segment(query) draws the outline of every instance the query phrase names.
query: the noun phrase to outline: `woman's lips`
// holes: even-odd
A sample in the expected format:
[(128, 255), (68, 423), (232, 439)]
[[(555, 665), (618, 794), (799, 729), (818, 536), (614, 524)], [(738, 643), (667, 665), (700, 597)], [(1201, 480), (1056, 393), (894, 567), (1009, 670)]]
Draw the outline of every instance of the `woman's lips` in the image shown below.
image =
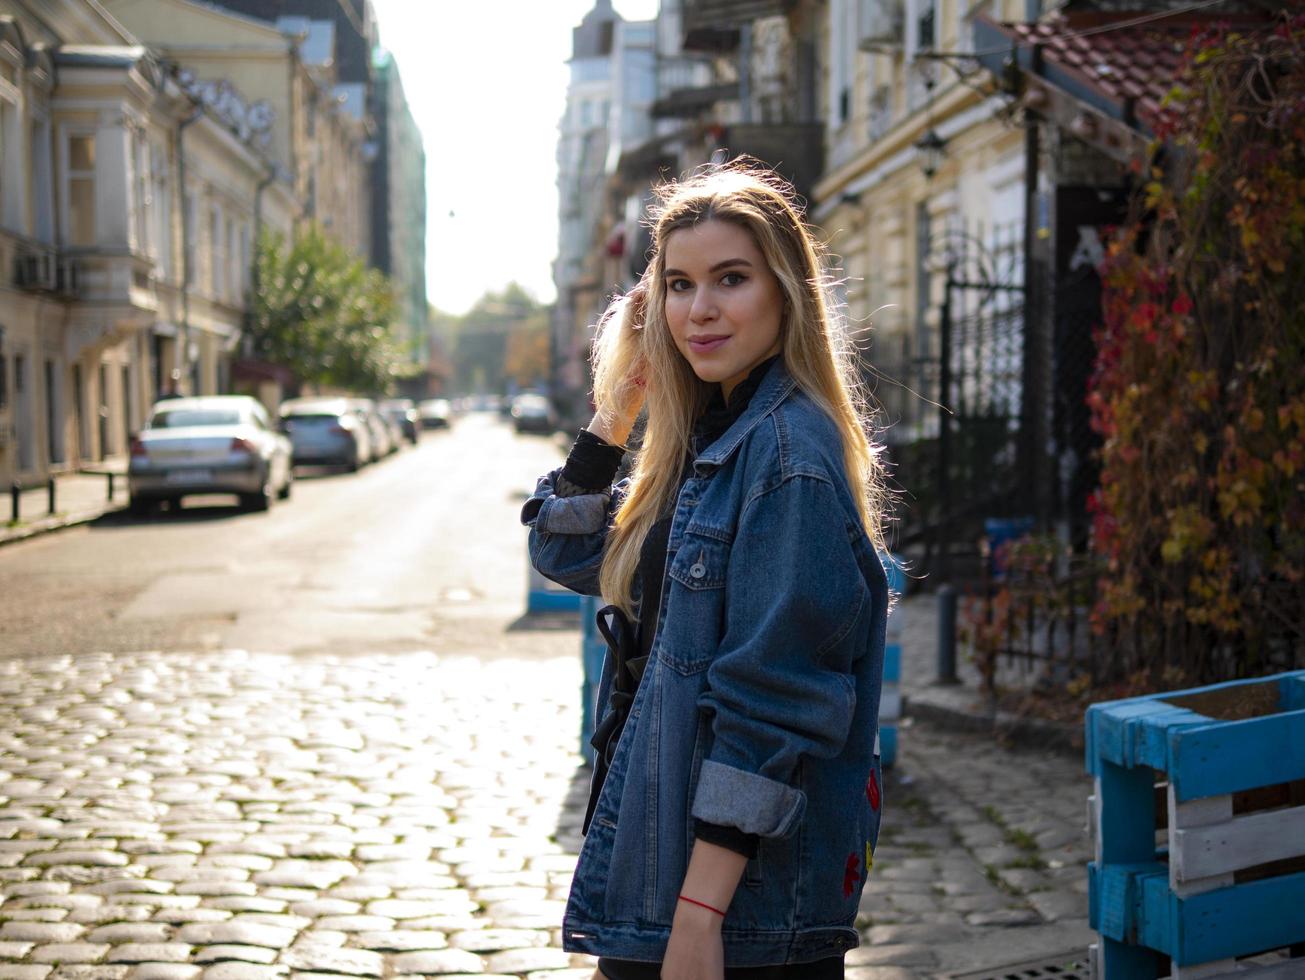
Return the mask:
[(717, 349), (730, 339), (728, 335), (721, 336), (711, 336), (689, 340), (688, 342), (692, 351), (696, 353), (707, 353)]

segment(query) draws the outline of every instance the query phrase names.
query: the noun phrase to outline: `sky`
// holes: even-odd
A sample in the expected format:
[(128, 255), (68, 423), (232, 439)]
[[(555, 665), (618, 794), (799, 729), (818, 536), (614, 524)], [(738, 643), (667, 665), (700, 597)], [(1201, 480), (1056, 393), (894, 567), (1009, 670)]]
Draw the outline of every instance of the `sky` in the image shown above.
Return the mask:
[[(558, 123), (564, 111), (572, 30), (593, 6), (593, 0), (501, 0), (491, 3), (457, 3), (450, 0), (373, 0), (381, 41), (397, 61), (408, 104), (422, 135), (427, 161), (427, 285), (429, 302), (447, 313), (464, 313), (481, 294), (516, 280), (543, 303), (555, 299), (550, 272), (557, 241), (556, 145)], [(628, 20), (653, 19), (658, 0), (613, 0), (615, 11)]]

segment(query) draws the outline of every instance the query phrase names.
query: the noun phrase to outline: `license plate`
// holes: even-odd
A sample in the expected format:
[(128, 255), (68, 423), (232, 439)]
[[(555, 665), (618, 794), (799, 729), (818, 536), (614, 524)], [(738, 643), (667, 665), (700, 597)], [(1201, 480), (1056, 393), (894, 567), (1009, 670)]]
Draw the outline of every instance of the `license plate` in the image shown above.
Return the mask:
[(213, 475), (212, 471), (207, 469), (188, 469), (171, 471), (165, 477), (167, 484), (191, 484), (211, 482)]

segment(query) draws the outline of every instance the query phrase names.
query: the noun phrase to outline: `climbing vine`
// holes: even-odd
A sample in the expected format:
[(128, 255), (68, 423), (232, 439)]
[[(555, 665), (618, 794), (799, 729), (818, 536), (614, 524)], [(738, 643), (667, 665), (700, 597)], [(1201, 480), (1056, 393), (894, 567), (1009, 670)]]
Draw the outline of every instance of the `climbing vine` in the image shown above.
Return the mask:
[(1112, 637), (1115, 675), (1198, 682), (1250, 675), (1305, 662), (1305, 284), (1305, 15), (1281, 18), (1271, 33), (1245, 34), (1223, 27), (1194, 36), (1186, 72), (1169, 96), (1165, 121), (1157, 135), (1157, 164), (1147, 175), (1134, 218), (1110, 243), (1103, 272), (1104, 321), (1096, 335), (1097, 357), (1088, 397), (1093, 427), (1103, 437), (1101, 483), (1091, 501), (1094, 549), (1103, 564), (1092, 619), (1098, 635)]

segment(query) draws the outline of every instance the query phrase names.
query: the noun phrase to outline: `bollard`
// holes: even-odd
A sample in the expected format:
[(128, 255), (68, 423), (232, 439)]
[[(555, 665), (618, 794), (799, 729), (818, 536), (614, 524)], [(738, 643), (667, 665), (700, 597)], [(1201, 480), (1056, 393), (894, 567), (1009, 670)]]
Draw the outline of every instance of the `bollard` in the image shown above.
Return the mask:
[(52, 476), (48, 478), (47, 487), (47, 494), (48, 514), (53, 515), (56, 510), (56, 491), (54, 478)]
[(953, 685), (959, 683), (956, 671), (956, 630), (958, 597), (955, 588), (949, 584), (944, 584), (937, 590), (938, 614), (937, 657), (937, 674), (936, 683), (942, 685)]
[(107, 501), (112, 502), (114, 498), (114, 474), (112, 470), (106, 471), (107, 481)]
[(20, 500), (21, 494), (21, 487), (16, 482), (11, 485), (10, 491), (11, 501), (11, 523), (17, 524), (20, 518), (21, 506)]

